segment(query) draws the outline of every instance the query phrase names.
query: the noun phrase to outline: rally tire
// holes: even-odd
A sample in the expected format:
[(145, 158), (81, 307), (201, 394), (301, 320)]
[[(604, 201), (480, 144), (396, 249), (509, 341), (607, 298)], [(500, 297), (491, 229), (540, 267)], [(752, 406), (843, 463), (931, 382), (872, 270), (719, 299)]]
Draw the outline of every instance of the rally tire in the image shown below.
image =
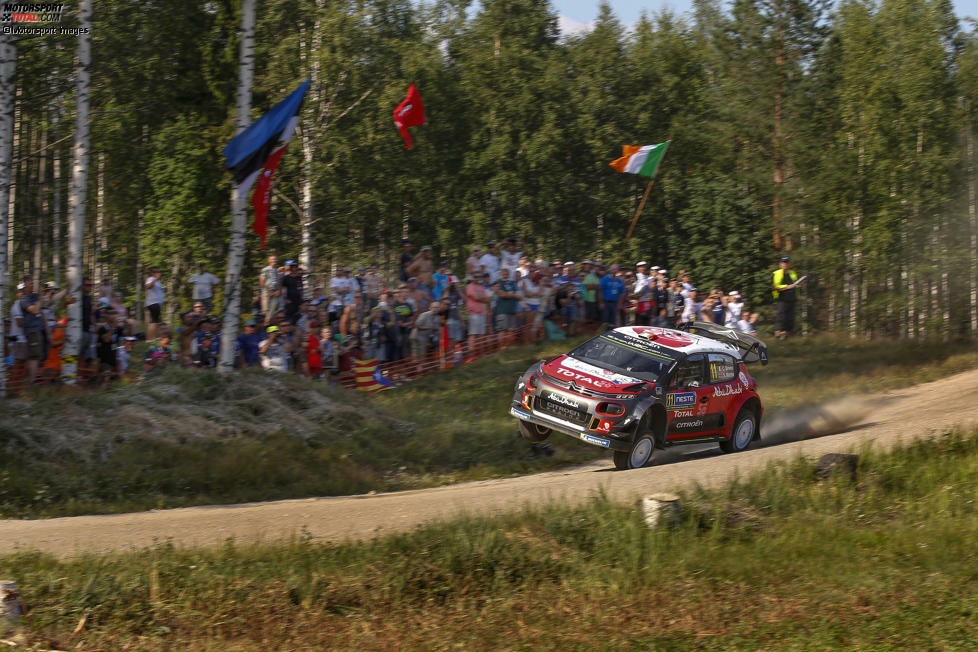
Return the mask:
[(544, 441), (551, 435), (552, 431), (551, 429), (531, 422), (519, 421), (519, 432), (523, 439), (535, 443)]
[(734, 423), (729, 439), (721, 440), (719, 444), (722, 451), (726, 453), (742, 452), (748, 448), (754, 438), (757, 431), (757, 417), (753, 410), (747, 407), (741, 409)]
[(629, 451), (614, 451), (614, 461), (616, 469), (621, 470), (635, 469), (647, 466), (652, 462), (655, 446), (655, 441), (652, 433), (645, 433), (636, 439)]

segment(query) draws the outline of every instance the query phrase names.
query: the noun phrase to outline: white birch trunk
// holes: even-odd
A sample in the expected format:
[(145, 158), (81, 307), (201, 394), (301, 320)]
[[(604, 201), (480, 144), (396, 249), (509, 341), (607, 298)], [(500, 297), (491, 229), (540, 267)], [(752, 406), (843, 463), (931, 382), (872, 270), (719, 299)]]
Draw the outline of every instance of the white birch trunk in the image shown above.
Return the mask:
[[(227, 269), (225, 282), (223, 328), (221, 342), (219, 372), (226, 373), (233, 371), (236, 339), (238, 334), (241, 299), (241, 275), (246, 247), (247, 203), (238, 198), (237, 184), (232, 183), (231, 193), (232, 223)], [(250, 122), (251, 94), (254, 72), (255, 7), (257, 0), (242, 0), (241, 39), (239, 66), (239, 83), (237, 91), (236, 134), (240, 134)]]
[(80, 0), (78, 8), (79, 27), (82, 33), (78, 35), (78, 67), (76, 73), (76, 119), (72, 159), (72, 171), (68, 205), (69, 220), (67, 286), (75, 301), (68, 308), (68, 319), (65, 344), (63, 351), (62, 376), (66, 384), (74, 384), (77, 376), (78, 357), (81, 350), (82, 338), (87, 337), (88, 333), (82, 322), (82, 284), (84, 273), (82, 266), (83, 237), (84, 233), (89, 149), (89, 96), (91, 56), (90, 41), (92, 0)]
[(98, 153), (96, 208), (96, 225), (94, 248), (94, 287), (100, 287), (105, 273), (105, 267), (102, 260), (105, 251), (104, 194), (104, 152)]
[(316, 14), (309, 53), (310, 62), (311, 94), (314, 100), (304, 113), (302, 133), (303, 163), (303, 175), (302, 200), (300, 265), (311, 275), (313, 274), (312, 261), (312, 226), (314, 218), (313, 195), (314, 172), (313, 167), (315, 145), (319, 131), (315, 123), (322, 107), (321, 70), (319, 52), (321, 46), (322, 14), (324, 10), (324, 0), (315, 0)]
[(60, 288), (61, 280), (61, 249), (62, 245), (61, 238), (62, 229), (61, 218), (61, 173), (60, 146), (55, 146), (53, 154), (53, 181), (52, 224), (52, 262), (53, 280)]
[[(6, 298), (8, 271), (8, 236), (9, 198), (11, 190), (12, 162), (12, 142), (14, 122), (14, 79), (16, 60), (16, 44), (13, 35), (0, 32), (0, 315), (7, 316)], [(3, 355), (0, 355), (0, 398), (6, 398), (6, 371), (3, 360)]]
[(33, 270), (33, 276), (39, 283), (43, 281), (44, 272), (43, 255), (45, 229), (45, 219), (48, 214), (48, 193), (49, 189), (47, 175), (47, 155), (46, 151), (47, 141), (47, 129), (42, 127), (39, 149), (41, 153), (38, 163), (38, 174), (36, 182), (39, 189), (39, 209), (36, 219), (36, 230), (34, 235)]
[[(13, 152), (19, 151), (21, 106), (20, 98), (21, 90), (17, 87), (13, 105), (13, 118), (11, 129), (12, 148), (10, 159), (10, 179), (8, 185), (8, 195), (7, 199), (8, 217), (7, 231), (5, 239), (8, 264), (12, 269), (14, 264), (15, 252), (15, 243), (14, 236), (15, 232), (17, 179), (17, 175), (20, 164), (12, 164), (12, 156)], [(13, 84), (15, 62), (11, 62), (11, 84)], [(16, 48), (12, 41), (11, 47)], [(14, 57), (16, 56), (14, 49)]]
[[(968, 188), (968, 210), (970, 226), (970, 249), (971, 253), (970, 270), (970, 331), (972, 335), (978, 333), (978, 207), (976, 207), (976, 175), (973, 126), (969, 123), (966, 127), (966, 137)], [(968, 106), (970, 110), (970, 101)]]

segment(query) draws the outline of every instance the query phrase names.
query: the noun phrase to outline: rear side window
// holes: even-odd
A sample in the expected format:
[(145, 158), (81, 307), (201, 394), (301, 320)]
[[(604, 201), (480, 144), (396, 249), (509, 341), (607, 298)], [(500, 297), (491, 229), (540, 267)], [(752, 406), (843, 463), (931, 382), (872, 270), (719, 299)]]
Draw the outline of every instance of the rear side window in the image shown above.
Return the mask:
[(694, 354), (679, 362), (674, 378), (673, 387), (680, 388), (690, 388), (702, 386), (706, 384), (704, 369), (704, 356), (701, 354)]
[(711, 383), (719, 383), (731, 381), (736, 377), (736, 362), (732, 357), (724, 354), (712, 353), (708, 355), (708, 362), (709, 378)]

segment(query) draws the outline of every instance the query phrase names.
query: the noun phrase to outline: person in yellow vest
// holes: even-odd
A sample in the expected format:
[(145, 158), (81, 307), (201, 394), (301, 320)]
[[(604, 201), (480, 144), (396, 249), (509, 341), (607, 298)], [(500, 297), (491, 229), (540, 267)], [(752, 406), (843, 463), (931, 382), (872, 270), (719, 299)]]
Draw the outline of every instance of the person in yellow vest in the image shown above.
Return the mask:
[(790, 268), (790, 260), (788, 256), (782, 256), (779, 261), (779, 268), (773, 272), (773, 294), (776, 303), (775, 336), (780, 339), (785, 339), (794, 328), (796, 303), (796, 288), (804, 283), (805, 277), (799, 278), (797, 271)]

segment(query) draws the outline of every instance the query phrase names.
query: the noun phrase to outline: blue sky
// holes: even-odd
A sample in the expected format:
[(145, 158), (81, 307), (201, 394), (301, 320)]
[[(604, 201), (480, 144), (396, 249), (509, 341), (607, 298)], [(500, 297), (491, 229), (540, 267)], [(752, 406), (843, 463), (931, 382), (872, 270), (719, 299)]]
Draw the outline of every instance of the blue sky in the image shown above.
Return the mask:
[[(636, 22), (644, 10), (650, 14), (668, 6), (677, 13), (688, 12), (692, 6), (690, 0), (608, 0), (619, 20), (626, 25)], [(561, 18), (561, 29), (566, 33), (586, 29), (589, 22), (594, 20), (598, 12), (598, 0), (551, 0)], [(971, 16), (978, 17), (978, 0), (958, 0), (954, 2), (959, 17)]]

